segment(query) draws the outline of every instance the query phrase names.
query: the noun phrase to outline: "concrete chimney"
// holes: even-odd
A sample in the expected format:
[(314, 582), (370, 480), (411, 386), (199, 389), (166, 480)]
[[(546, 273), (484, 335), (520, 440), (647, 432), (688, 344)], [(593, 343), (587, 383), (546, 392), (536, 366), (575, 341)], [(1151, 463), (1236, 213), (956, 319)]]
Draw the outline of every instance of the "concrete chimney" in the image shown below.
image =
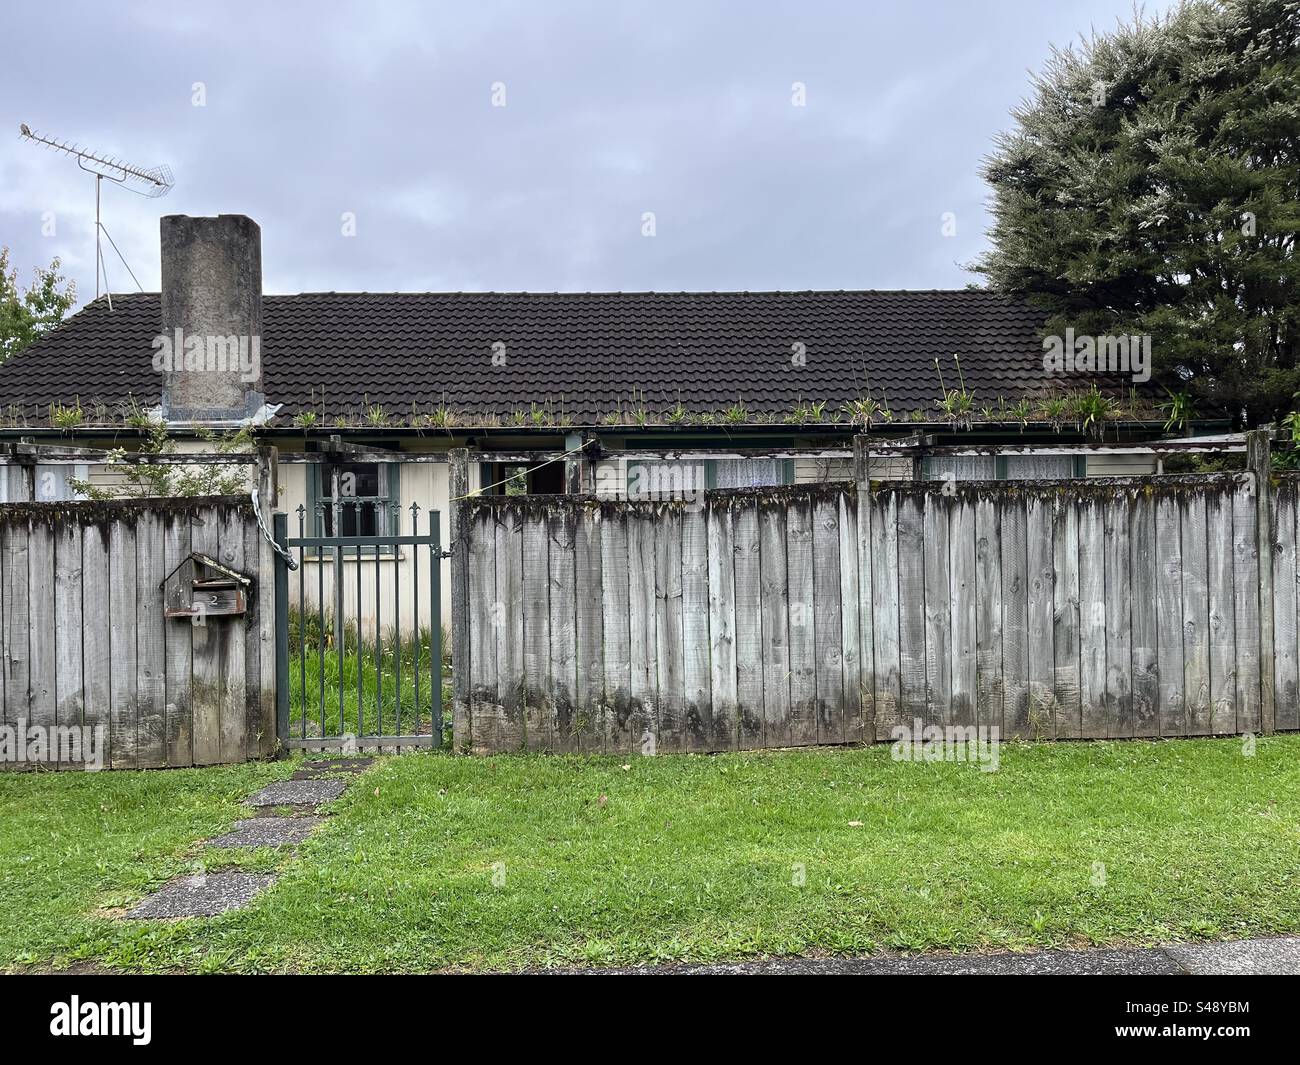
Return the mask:
[(245, 215), (206, 217), (175, 215), (161, 217), (161, 333), (154, 341), (154, 368), (163, 374), (162, 413), (165, 421), (230, 425), (256, 417), (262, 408), (262, 287), (260, 226)]

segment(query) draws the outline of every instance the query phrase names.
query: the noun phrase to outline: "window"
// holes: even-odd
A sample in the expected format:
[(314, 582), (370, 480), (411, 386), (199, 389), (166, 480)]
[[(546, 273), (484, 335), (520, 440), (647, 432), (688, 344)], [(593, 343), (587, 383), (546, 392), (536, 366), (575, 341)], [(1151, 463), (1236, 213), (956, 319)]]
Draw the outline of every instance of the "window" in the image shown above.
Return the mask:
[[(796, 483), (795, 460), (763, 457), (736, 459), (691, 459), (673, 460), (627, 456), (616, 459), (609, 458), (593, 462), (588, 483), (597, 495), (607, 498), (658, 500), (696, 497), (705, 490), (789, 485)], [(564, 462), (551, 462), (530, 467), (514, 463), (483, 463), (480, 468), (481, 483), (493, 485), (492, 493), (498, 495), (534, 495), (564, 492)]]
[[(376, 536), (395, 535), (400, 528), (399, 497), (400, 466), (394, 463), (358, 462), (322, 462), (311, 467), (312, 475), (309, 505), (318, 536)], [(391, 545), (384, 545), (381, 550), (391, 552)], [(346, 553), (356, 553), (357, 548), (346, 548)], [(339, 527), (336, 532), (336, 513)]]
[(946, 480), (950, 478), (957, 481), (988, 480), (997, 479), (996, 460), (991, 456), (941, 456), (924, 460), (924, 470), (926, 479), (935, 480)]
[(629, 459), (624, 462), (625, 490), (626, 499), (638, 500), (697, 499), (709, 485), (706, 480), (705, 464), (697, 461), (681, 461)]
[(773, 486), (794, 483), (793, 460), (769, 458), (749, 458), (732, 460), (710, 460), (714, 470), (711, 487), (722, 488), (740, 488)]
[(794, 460), (766, 458), (675, 461), (626, 459), (626, 491), (627, 498), (665, 499), (678, 498), (707, 489), (742, 488), (775, 486), (795, 483)]
[[(39, 502), (79, 500), (87, 497), (73, 489), (69, 479), (88, 481), (90, 467), (86, 464), (67, 465), (38, 463), (34, 470), (34, 477), (30, 485), (33, 500)], [(13, 491), (21, 497), (26, 495), (28, 489), (21, 484), (28, 476), (27, 470), (17, 464), (0, 468), (0, 503), (10, 502), (11, 477), (13, 481)]]
[(1016, 480), (1065, 479), (1085, 476), (1086, 456), (1007, 456), (1005, 479)]
[(1086, 456), (1051, 456), (1013, 455), (1003, 457), (987, 456), (941, 456), (924, 459), (924, 477), (930, 480), (945, 480), (951, 477), (958, 481), (985, 480), (1024, 480), (1067, 479), (1086, 476)]
[(494, 480), (501, 493), (508, 496), (521, 496), (529, 494), (529, 468), (525, 465), (501, 465), (502, 475)]
[(480, 485), (491, 486), (488, 494), (513, 496), (547, 494), (560, 494), (564, 492), (565, 463), (557, 461), (539, 462), (533, 466), (514, 463), (482, 463), (479, 467)]

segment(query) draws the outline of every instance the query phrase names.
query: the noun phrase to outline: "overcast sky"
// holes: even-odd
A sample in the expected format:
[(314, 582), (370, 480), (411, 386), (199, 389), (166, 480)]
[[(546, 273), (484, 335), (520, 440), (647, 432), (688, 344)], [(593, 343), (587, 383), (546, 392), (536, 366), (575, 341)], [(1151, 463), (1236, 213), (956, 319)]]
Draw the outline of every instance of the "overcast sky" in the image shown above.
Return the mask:
[[(18, 123), (145, 165), (170, 164), (176, 187), (160, 201), (105, 187), (104, 222), (145, 289), (158, 289), (158, 217), (164, 213), (247, 213), (262, 225), (265, 287), (270, 293), (321, 290), (661, 290), (960, 287), (974, 278), (963, 267), (982, 249), (987, 218), (979, 162), (1054, 43), (1064, 45), (1131, 12), (1130, 0), (932, 0), (928, 2), (786, 3), (655, 0), (636, 2), (282, 4), (132, 3), (6, 5), (0, 84), (0, 238), (26, 281), (35, 265), (61, 255), (84, 300), (94, 295), (94, 183), (71, 159), (19, 139)], [(135, 290), (112, 249), (105, 252), (112, 291)], [(950, 211), (956, 235), (942, 232)]]

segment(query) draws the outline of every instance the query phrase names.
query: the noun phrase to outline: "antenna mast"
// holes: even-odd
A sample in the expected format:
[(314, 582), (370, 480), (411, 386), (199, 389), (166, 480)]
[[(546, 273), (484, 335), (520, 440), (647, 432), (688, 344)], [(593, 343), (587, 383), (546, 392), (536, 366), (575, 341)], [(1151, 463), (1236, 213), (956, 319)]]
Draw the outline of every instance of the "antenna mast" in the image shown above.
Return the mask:
[(81, 169), (96, 177), (96, 299), (100, 294), (101, 274), (106, 296), (108, 286), (101, 245), (101, 235), (107, 239), (139, 288), (139, 283), (101, 221), (101, 191), (103, 179), (107, 179), (128, 190), (150, 198), (165, 196), (175, 184), (170, 167), (141, 168), (119, 159), (96, 153), (75, 144), (35, 132), (24, 123), (19, 126), (22, 138), (74, 157)]

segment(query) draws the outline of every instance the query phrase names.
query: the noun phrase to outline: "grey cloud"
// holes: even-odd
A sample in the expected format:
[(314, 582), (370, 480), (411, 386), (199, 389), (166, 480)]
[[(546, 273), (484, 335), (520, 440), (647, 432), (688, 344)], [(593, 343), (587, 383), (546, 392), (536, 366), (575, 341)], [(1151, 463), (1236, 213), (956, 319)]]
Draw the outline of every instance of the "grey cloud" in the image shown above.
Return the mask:
[[(106, 192), (105, 222), (146, 288), (157, 287), (158, 214), (245, 212), (262, 223), (267, 289), (749, 289), (961, 286), (972, 279), (960, 266), (978, 253), (987, 221), (977, 164), (1049, 49), (1128, 12), (1128, 0), (1056, 2), (932, 3), (672, 3), (259, 4), (26, 6), (6, 13), (7, 36), (19, 43), (0, 72), (0, 237), (22, 273), (60, 253), (87, 299), (93, 292), (93, 182), (72, 163), (17, 139), (19, 121), (146, 164), (169, 162), (178, 185), (164, 201)], [(115, 291), (133, 287), (111, 252), (108, 271)], [(41, 237), (41, 217), (51, 210), (59, 222), (56, 237)], [(357, 237), (340, 236), (341, 213), (355, 212)], [(507, 107), (491, 107), (490, 86), (506, 84)], [(791, 106), (791, 84), (807, 85), (807, 107)], [(656, 213), (657, 236), (639, 235), (646, 210)], [(207, 107), (191, 107), (191, 85), (206, 85)], [(957, 237), (941, 236), (941, 217), (956, 214)]]

